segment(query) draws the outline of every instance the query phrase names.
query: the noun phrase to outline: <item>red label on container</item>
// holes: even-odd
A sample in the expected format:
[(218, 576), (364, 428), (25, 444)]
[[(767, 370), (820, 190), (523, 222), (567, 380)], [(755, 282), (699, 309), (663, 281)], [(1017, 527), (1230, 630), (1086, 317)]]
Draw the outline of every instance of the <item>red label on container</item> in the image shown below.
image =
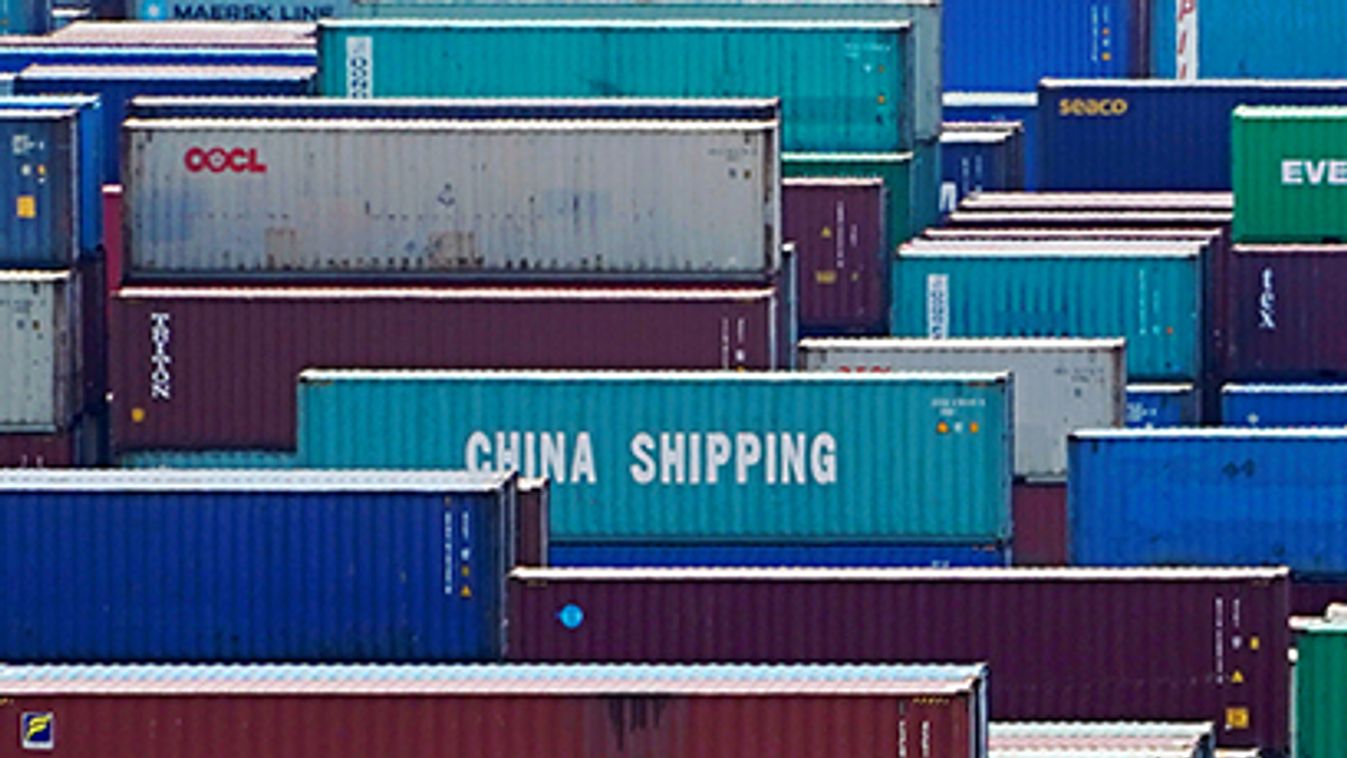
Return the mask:
[(211, 148), (193, 147), (187, 150), (184, 156), (184, 164), (189, 172), (198, 173), (204, 170), (217, 174), (226, 172), (241, 173), (266, 173), (267, 166), (259, 161), (257, 148), (227, 148), (215, 147)]

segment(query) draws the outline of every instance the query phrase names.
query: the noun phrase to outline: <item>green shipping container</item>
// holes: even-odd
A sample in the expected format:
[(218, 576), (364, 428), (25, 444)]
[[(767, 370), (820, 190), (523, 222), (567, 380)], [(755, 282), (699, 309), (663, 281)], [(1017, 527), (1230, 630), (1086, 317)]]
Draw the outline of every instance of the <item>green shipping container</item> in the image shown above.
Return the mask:
[(318, 34), (320, 94), (349, 97), (432, 96), (479, 97), (782, 97), (783, 149), (814, 152), (888, 152), (908, 149), (914, 144), (911, 23), (888, 21), (835, 22), (643, 20), (385, 21), (320, 21)]
[(997, 544), (1008, 539), (1011, 467), (1010, 378), (1008, 374), (900, 374), (884, 375), (689, 373), (536, 373), (337, 371), (311, 370), (301, 374), (299, 390), (299, 463), (304, 467), (387, 467), (514, 470), (551, 479), (552, 538), (560, 542), (947, 543)]
[(914, 126), (916, 139), (938, 138), (942, 119), (941, 3), (937, 0), (584, 0), (566, 3), (555, 0), (362, 0), (353, 5), (350, 15), (357, 18), (422, 19), (641, 19), (652, 20), (687, 19), (716, 20), (849, 21), (867, 20), (912, 22), (915, 113)]
[(1297, 633), (1295, 646), (1293, 727), (1294, 739), (1294, 757), (1299, 758), (1340, 758), (1347, 750), (1347, 618), (1331, 617), (1324, 619), (1295, 619), (1292, 626)]
[(951, 337), (1069, 337), (1126, 339), (1128, 381), (1195, 381), (1200, 377), (1202, 334), (1202, 242), (964, 242), (919, 240), (900, 248), (893, 290), (891, 324), (895, 336), (940, 338)]
[(1264, 243), (1291, 242), (1347, 242), (1347, 108), (1313, 107), (1239, 107), (1234, 111), (1232, 126), (1232, 155), (1235, 208), (1233, 234), (1237, 242)]
[(782, 172), (785, 177), (824, 177), (879, 178), (885, 183), (886, 199), (886, 235), (895, 246), (912, 238), (915, 221), (911, 201), (914, 194), (912, 173), (913, 153), (785, 153), (782, 157)]

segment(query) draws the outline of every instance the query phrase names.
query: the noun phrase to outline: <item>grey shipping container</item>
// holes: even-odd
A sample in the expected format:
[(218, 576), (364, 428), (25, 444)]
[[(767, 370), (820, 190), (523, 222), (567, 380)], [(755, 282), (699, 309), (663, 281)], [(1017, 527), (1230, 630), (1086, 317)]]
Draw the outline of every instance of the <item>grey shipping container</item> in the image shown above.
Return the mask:
[(80, 411), (83, 397), (81, 311), (77, 276), (69, 272), (0, 271), (0, 432), (50, 432), (66, 428)]
[(297, 276), (375, 274), (608, 276), (761, 277), (776, 270), (781, 238), (777, 122), (452, 122), (131, 120), (125, 124), (128, 273), (133, 277), (243, 273)]
[(1126, 376), (1124, 339), (1049, 339), (819, 339), (800, 342), (800, 362), (806, 370), (839, 371), (856, 373), (929, 371), (1010, 371), (1015, 377), (1014, 418), (1015, 476), (1033, 480), (1062, 480), (1066, 477), (1067, 436), (1075, 429), (1123, 426)]

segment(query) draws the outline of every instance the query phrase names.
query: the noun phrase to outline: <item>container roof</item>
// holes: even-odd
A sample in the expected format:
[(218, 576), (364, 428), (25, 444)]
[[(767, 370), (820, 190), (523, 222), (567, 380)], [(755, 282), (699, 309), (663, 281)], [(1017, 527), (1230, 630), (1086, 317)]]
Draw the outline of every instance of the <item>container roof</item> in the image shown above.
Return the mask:
[(1172, 428), (1094, 429), (1078, 430), (1071, 433), (1070, 438), (1084, 440), (1145, 440), (1150, 439), (1231, 440), (1254, 439), (1282, 439), (1327, 440), (1338, 441), (1347, 440), (1347, 428), (1291, 428), (1195, 427), (1191, 428)]
[(71, 279), (71, 272), (64, 270), (0, 270), (0, 283), (47, 283), (65, 281)]
[(1347, 89), (1347, 80), (1336, 79), (1210, 79), (1188, 80), (1166, 79), (1082, 79), (1045, 77), (1040, 82), (1040, 89), (1072, 87), (1114, 89), (1164, 89), (1187, 90), (1216, 89), (1264, 89), (1273, 90), (1296, 89)]
[(381, 97), (372, 102), (369, 98), (274, 96), (174, 96), (140, 95), (132, 98), (132, 107), (229, 107), (286, 106), (339, 111), (344, 108), (365, 109), (382, 107), (395, 108), (481, 108), (504, 109), (533, 107), (544, 108), (572, 108), (583, 107), (630, 108), (683, 107), (770, 109), (780, 106), (780, 98), (744, 98), (594, 97), (525, 97), (481, 98)]
[(1322, 384), (1300, 383), (1276, 384), (1240, 384), (1233, 383), (1222, 386), (1222, 393), (1257, 394), (1268, 394), (1272, 395), (1289, 394), (1342, 394), (1347, 393), (1347, 383), (1326, 383)]
[(656, 133), (672, 132), (683, 133), (734, 134), (750, 131), (777, 130), (779, 122), (772, 120), (743, 121), (739, 120), (687, 120), (599, 119), (590, 120), (568, 119), (547, 120), (514, 118), (504, 119), (370, 119), (344, 118), (340, 119), (193, 117), (189, 118), (129, 118), (122, 123), (126, 131), (179, 132), (266, 132), (285, 131), (308, 132), (422, 132), (431, 134), (445, 132), (484, 133), (488, 132), (567, 133), (587, 132)]
[(1038, 97), (1036, 92), (979, 92), (945, 91), (942, 96), (942, 102), (945, 107), (1013, 107), (1032, 108), (1037, 106)]
[(314, 45), (315, 25), (311, 23), (289, 22), (255, 22), (237, 21), (226, 24), (215, 22), (169, 21), (138, 22), (130, 20), (102, 21), (91, 20), (74, 22), (68, 26), (50, 33), (48, 41), (71, 45), (111, 46), (152, 44), (157, 46), (268, 47), (279, 46), (310, 47)]
[(1215, 728), (1212, 722), (1158, 722), (1124, 721), (1045, 721), (1038, 722), (994, 721), (989, 723), (989, 737), (994, 740), (1020, 736), (1078, 738), (1110, 736), (1155, 737), (1178, 737), (1210, 736)]
[(1090, 191), (998, 192), (976, 192), (963, 200), (960, 206), (975, 207), (981, 205), (1010, 208), (1015, 206), (1036, 208), (1046, 204), (1077, 203), (1076, 209), (1094, 208), (1106, 208), (1121, 202), (1142, 202), (1163, 204), (1166, 210), (1177, 210), (1184, 207), (1207, 208), (1217, 205), (1230, 209), (1234, 207), (1233, 192), (1196, 192), (1166, 191), (1144, 192)]
[(447, 380), (565, 382), (639, 382), (660, 381), (674, 383), (719, 382), (744, 384), (870, 382), (875, 383), (914, 384), (954, 382), (972, 384), (1004, 384), (1011, 379), (1008, 371), (929, 372), (901, 372), (866, 374), (839, 374), (831, 372), (795, 372), (761, 373), (730, 371), (583, 371), (561, 370), (552, 371), (450, 370), (364, 369), (310, 368), (300, 372), (300, 382), (363, 381), (443, 381)]
[(117, 299), (191, 299), (196, 300), (229, 299), (278, 300), (307, 299), (340, 300), (393, 299), (460, 300), (474, 302), (489, 300), (524, 301), (547, 300), (576, 301), (616, 301), (631, 300), (716, 302), (731, 299), (756, 300), (771, 299), (776, 296), (776, 289), (756, 286), (729, 287), (722, 289), (671, 289), (551, 287), (510, 286), (494, 287), (405, 287), (340, 288), (329, 286), (227, 287), (217, 286), (190, 287), (177, 285), (121, 287), (113, 296)]
[(1120, 240), (1135, 239), (1193, 239), (1208, 240), (1223, 233), (1223, 229), (1217, 226), (1203, 228), (1183, 227), (1153, 227), (1145, 228), (1106, 227), (1090, 228), (1034, 227), (976, 227), (928, 228), (922, 232), (922, 238), (933, 240), (970, 240), (993, 239), (1016, 240), (1045, 240), (1058, 239), (1071, 240), (1116, 239)]
[(939, 339), (883, 337), (802, 338), (798, 343), (800, 350), (839, 350), (885, 352), (900, 351), (939, 352), (984, 352), (988, 351), (1011, 352), (1029, 351), (1042, 352), (1112, 351), (1125, 348), (1125, 338), (1018, 338), (1014, 337), (996, 338), (953, 338)]
[(621, 581), (644, 580), (689, 581), (881, 581), (1119, 581), (1269, 580), (1290, 576), (1287, 567), (1142, 567), (1138, 568), (1072, 567), (1068, 568), (725, 568), (517, 568), (510, 573), (512, 577), (523, 582), (546, 581)]
[(1011, 140), (1014, 136), (1010, 131), (989, 129), (984, 131), (965, 130), (944, 132), (940, 135), (940, 144), (998, 144)]
[(877, 31), (909, 31), (912, 27), (911, 21), (881, 20), (778, 20), (740, 19), (724, 20), (671, 18), (649, 19), (344, 19), (324, 18), (318, 22), (319, 29), (351, 30), (356, 31), (372, 28), (405, 28), (409, 29), (464, 28), (485, 29), (500, 28), (651, 29), (736, 29), (740, 28), (790, 30)]
[(913, 160), (913, 152), (891, 152), (877, 153), (855, 152), (823, 153), (799, 152), (786, 152), (782, 153), (782, 161), (805, 164), (812, 163), (827, 164), (842, 163), (885, 164), (899, 164), (908, 163)]
[(1093, 239), (1073, 240), (1029, 240), (1017, 239), (995, 240), (931, 239), (917, 238), (900, 246), (898, 253), (900, 257), (1049, 257), (1193, 258), (1200, 256), (1206, 245), (1200, 240), (1161, 239), (1157, 240), (1097, 240)]
[(102, 65), (32, 64), (18, 73), (18, 80), (68, 81), (72, 80), (97, 82), (110, 81), (167, 80), (306, 80), (312, 77), (316, 70), (313, 66), (245, 65), (148, 65), (126, 64)]
[(513, 474), (459, 472), (455, 471), (325, 470), (209, 470), (150, 469), (139, 470), (42, 469), (2, 469), (0, 473), (0, 492), (73, 491), (153, 492), (194, 491), (264, 492), (281, 491), (350, 492), (488, 492), (498, 490)]
[(1191, 383), (1136, 383), (1127, 385), (1127, 391), (1131, 392), (1161, 394), (1175, 394), (1186, 393), (1194, 391), (1194, 385)]

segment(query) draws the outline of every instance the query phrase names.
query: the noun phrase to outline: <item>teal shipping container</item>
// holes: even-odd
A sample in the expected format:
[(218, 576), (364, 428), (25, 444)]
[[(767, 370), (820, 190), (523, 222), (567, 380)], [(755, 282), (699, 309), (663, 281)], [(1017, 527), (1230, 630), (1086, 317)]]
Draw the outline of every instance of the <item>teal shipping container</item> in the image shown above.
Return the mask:
[(575, 20), (323, 21), (318, 25), (319, 91), (321, 95), (347, 97), (435, 96), (478, 97), (782, 97), (783, 149), (810, 152), (890, 152), (910, 149), (914, 142), (914, 107), (912, 24), (904, 21), (845, 21)]
[(915, 192), (913, 174), (913, 153), (784, 153), (782, 157), (782, 171), (785, 178), (880, 178), (885, 184), (885, 222), (886, 236), (893, 247), (915, 236), (920, 221), (914, 217), (913, 202)]
[(115, 462), (118, 467), (130, 469), (149, 469), (153, 468), (176, 469), (289, 469), (295, 467), (295, 454), (291, 451), (279, 451), (256, 449), (232, 450), (166, 450), (138, 451), (119, 456)]
[(939, 338), (952, 337), (1124, 337), (1127, 341), (1128, 381), (1195, 381), (1200, 378), (1204, 329), (1202, 315), (1203, 243), (1131, 241), (1089, 242), (951, 241), (916, 240), (900, 248), (893, 292), (891, 323), (895, 336)]
[(354, 3), (349, 16), (360, 18), (495, 19), (584, 19), (791, 21), (906, 21), (912, 23), (913, 65), (914, 128), (917, 139), (938, 138), (942, 120), (942, 4), (940, 0), (587, 0), (578, 1), (538, 0), (363, 0)]
[(490, 372), (316, 371), (302, 372), (299, 387), (299, 465), (306, 467), (450, 468), (483, 471), (511, 469), (550, 479), (553, 542), (996, 544), (1009, 538), (1011, 465), (1011, 381), (1008, 373), (848, 375), (831, 374)]

